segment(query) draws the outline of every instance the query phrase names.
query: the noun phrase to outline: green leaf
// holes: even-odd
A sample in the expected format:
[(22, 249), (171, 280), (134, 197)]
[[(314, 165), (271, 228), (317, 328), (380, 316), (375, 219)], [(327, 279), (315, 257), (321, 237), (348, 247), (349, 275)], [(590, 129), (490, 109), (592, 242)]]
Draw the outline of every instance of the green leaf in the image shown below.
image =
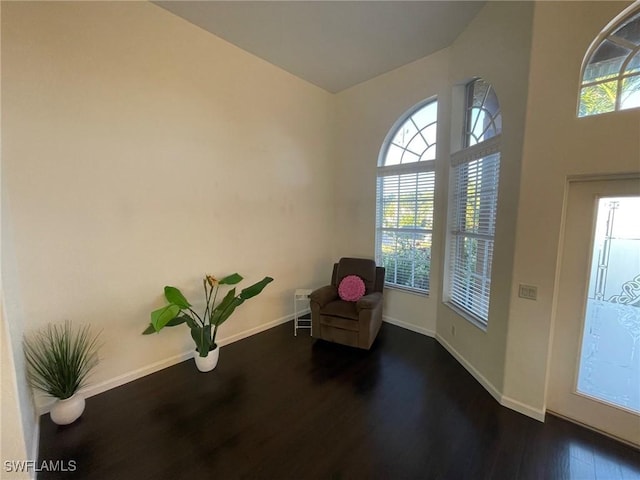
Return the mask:
[(191, 334), (192, 338), (194, 341), (199, 352), (199, 346), (201, 341), (202, 331), (202, 327), (200, 327), (196, 325), (195, 327), (191, 328)]
[(187, 315), (185, 315), (185, 321), (189, 328), (193, 328), (198, 326), (194, 320), (190, 317)]
[(239, 273), (236, 273), (229, 275), (221, 280), (220, 279), (219, 284), (224, 285), (234, 285), (238, 283), (243, 280), (243, 277), (238, 274)]
[(148, 327), (141, 333), (144, 335), (148, 335), (154, 333), (156, 333), (156, 331), (153, 325), (153, 324), (150, 323)]
[(227, 307), (233, 302), (235, 298), (235, 293), (236, 291), (234, 287), (228, 292), (223, 299), (220, 304), (219, 304), (214, 308), (211, 316), (210, 323), (214, 325), (218, 325), (219, 318)]
[(173, 304), (176, 305), (182, 309), (185, 309), (191, 307), (191, 305), (177, 288), (170, 286), (165, 286), (164, 291), (165, 296), (168, 301)]
[(262, 292), (266, 285), (274, 280), (270, 277), (266, 277), (258, 282), (242, 290), (239, 296), (244, 300), (246, 300), (255, 296)]
[(235, 297), (235, 288), (229, 291), (221, 303), (213, 311), (210, 323), (217, 327), (224, 323), (228, 319), (238, 306), (245, 302), (244, 301), (253, 297), (261, 293), (268, 283), (272, 282), (274, 278), (266, 277), (264, 279), (249, 287), (243, 289), (239, 295)]
[(191, 335), (196, 345), (196, 348), (200, 356), (204, 357), (208, 355), (209, 350), (211, 343), (211, 326), (209, 325), (205, 326), (204, 328), (196, 325), (194, 328), (191, 328)]
[(176, 326), (182, 324), (192, 319), (187, 315), (182, 315), (176, 317), (168, 322), (165, 326), (170, 327)]
[(220, 314), (216, 319), (215, 323), (211, 322), (217, 327), (224, 323), (228, 319), (238, 306), (245, 302), (239, 297), (235, 297), (231, 303), (223, 310), (222, 310)]
[(180, 311), (180, 307), (174, 304), (170, 304), (160, 309), (156, 310), (151, 313), (151, 323), (158, 333), (167, 323), (173, 319), (178, 315)]
[(64, 399), (71, 397), (75, 392), (86, 384), (87, 377), (91, 371), (98, 363), (99, 359), (97, 354), (100, 346), (98, 340), (100, 333), (93, 335), (88, 324), (75, 329), (68, 320), (62, 325), (47, 325), (46, 329), (42, 329), (25, 336), (23, 345), (27, 369), (27, 378), (31, 386), (44, 392), (53, 397)]
[(206, 325), (203, 329), (203, 336), (200, 351), (199, 349), (200, 356), (207, 356), (209, 352), (211, 344), (211, 325)]

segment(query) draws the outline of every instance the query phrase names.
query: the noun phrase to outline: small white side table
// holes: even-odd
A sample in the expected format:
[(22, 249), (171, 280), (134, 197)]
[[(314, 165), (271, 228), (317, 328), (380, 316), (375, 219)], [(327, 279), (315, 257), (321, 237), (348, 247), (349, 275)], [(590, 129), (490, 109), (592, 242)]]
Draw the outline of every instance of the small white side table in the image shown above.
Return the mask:
[[(311, 319), (301, 319), (298, 310), (298, 303), (302, 301), (306, 301), (308, 306), (309, 297), (313, 290), (311, 289), (296, 289), (294, 295), (293, 304), (294, 302), (294, 336), (297, 336), (297, 329), (309, 329), (312, 335), (312, 326)], [(306, 322), (302, 325), (301, 322)]]

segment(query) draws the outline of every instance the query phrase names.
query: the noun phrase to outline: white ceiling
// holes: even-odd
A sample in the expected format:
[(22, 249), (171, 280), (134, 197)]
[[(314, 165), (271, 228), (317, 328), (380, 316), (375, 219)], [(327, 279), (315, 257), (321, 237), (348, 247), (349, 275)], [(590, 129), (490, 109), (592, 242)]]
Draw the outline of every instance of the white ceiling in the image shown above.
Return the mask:
[(484, 1), (224, 1), (179, 1), (155, 1), (154, 3), (198, 26), (273, 64), (330, 92), (337, 92), (435, 52), (451, 44), (484, 5)]

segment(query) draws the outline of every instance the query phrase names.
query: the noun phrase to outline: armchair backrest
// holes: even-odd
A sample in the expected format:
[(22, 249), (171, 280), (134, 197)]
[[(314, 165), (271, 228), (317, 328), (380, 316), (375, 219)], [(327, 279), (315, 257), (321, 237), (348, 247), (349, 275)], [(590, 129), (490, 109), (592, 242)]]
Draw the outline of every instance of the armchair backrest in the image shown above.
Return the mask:
[(381, 267), (377, 267), (374, 261), (369, 259), (353, 258), (343, 257), (339, 262), (334, 264), (331, 284), (337, 287), (345, 276), (350, 275), (356, 275), (362, 278), (365, 284), (366, 293), (377, 292), (382, 292), (384, 285), (385, 268)]

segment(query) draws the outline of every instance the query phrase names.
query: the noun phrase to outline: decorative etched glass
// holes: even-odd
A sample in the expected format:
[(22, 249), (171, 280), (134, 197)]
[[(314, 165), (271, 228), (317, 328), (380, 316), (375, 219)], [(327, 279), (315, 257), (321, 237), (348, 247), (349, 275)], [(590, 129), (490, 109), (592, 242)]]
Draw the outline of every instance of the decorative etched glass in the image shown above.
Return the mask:
[(593, 245), (590, 279), (586, 305), (577, 389), (579, 393), (635, 412), (640, 414), (640, 221), (637, 213), (640, 206), (640, 197), (608, 197), (599, 200)]

